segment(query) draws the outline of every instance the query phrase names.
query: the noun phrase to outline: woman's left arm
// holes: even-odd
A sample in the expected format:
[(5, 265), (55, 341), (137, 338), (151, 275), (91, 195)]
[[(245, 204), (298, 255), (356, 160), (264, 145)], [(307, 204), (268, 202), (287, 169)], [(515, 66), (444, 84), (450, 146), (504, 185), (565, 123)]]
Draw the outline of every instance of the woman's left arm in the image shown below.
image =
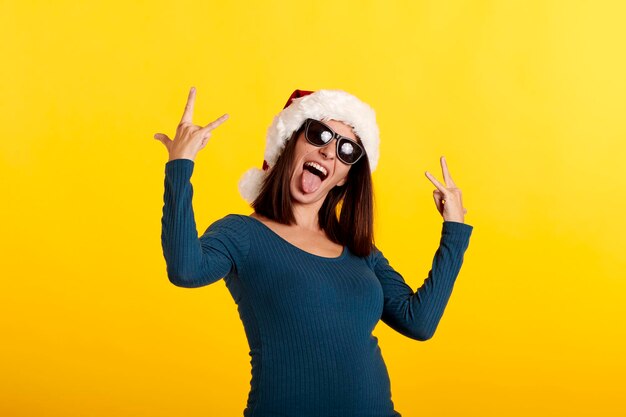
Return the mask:
[(467, 212), (462, 203), (462, 194), (452, 178), (443, 155), (440, 159), (445, 185), (441, 183), (426, 170), (425, 175), (437, 188), (432, 192), (436, 207), (443, 218), (441, 241), (433, 259), (432, 268), (423, 284), (415, 293), (405, 282), (402, 276), (390, 266), (388, 261), (377, 248), (374, 252), (374, 270), (381, 283), (384, 293), (384, 309), (381, 319), (391, 327), (410, 338), (423, 341), (432, 337), (438, 325), (451, 294), (453, 286), (462, 264), (464, 254), (468, 246), (473, 226), (464, 223), (464, 216)]
[(428, 276), (415, 293), (400, 274), (392, 267), (387, 259), (379, 249), (375, 247), (372, 255), (373, 269), (383, 289), (384, 297), (384, 305), (381, 320), (400, 333), (415, 340), (425, 341), (432, 337), (442, 316), (451, 294), (453, 286), (462, 266), (464, 254), (468, 246), (473, 226), (463, 223), (451, 221), (444, 221), (442, 227), (442, 233), (439, 247), (436, 252)]

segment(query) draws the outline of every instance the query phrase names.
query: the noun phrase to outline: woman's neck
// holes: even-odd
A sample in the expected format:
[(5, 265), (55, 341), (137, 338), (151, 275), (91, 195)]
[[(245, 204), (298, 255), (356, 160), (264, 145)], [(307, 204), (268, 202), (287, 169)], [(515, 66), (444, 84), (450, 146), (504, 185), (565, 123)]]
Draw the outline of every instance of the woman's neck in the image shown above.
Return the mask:
[(319, 223), (319, 210), (324, 200), (319, 200), (321, 201), (308, 204), (303, 204), (292, 201), (292, 211), (298, 227), (305, 230), (315, 232), (320, 232), (321, 230)]

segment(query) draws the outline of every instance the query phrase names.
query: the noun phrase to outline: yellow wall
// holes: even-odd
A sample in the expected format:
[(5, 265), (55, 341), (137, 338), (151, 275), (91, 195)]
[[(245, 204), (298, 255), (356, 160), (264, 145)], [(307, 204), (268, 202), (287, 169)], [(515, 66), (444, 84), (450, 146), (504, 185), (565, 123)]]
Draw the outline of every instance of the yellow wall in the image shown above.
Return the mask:
[(403, 416), (624, 416), (626, 329), (625, 189), (626, 5), (620, 1), (361, 1), (219, 2), (3, 1), (0, 6), (0, 77), (2, 265), (0, 300), (0, 415), (9, 416), (238, 416), (244, 408), (250, 377), (248, 348), (236, 307), (223, 282), (194, 290), (175, 287), (168, 281), (160, 243), (165, 147), (152, 138), (155, 131), (173, 135), (191, 85), (198, 87), (194, 122), (204, 125), (226, 112), (231, 116), (199, 154), (193, 177), (195, 214), (200, 232), (226, 214), (252, 212), (236, 189), (242, 172), (262, 163), (266, 128), (294, 89), (340, 88), (357, 95), (376, 109), (381, 131), (380, 164), (375, 174), (377, 242), (413, 289), (426, 277), (439, 241), (442, 220), (432, 200), (433, 185), (423, 174), (428, 170), (442, 180), (439, 157), (445, 154), (452, 176), (462, 190), (473, 234), (454, 292), (434, 338), (424, 343), (408, 339), (380, 323), (376, 330), (392, 381), (393, 400)]

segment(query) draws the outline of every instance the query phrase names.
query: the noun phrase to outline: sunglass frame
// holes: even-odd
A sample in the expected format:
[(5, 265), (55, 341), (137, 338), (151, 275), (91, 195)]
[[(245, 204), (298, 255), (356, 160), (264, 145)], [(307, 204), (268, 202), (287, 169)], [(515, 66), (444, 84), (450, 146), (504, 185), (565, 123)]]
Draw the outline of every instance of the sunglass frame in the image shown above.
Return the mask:
[[(304, 131), (306, 140), (311, 144), (318, 147), (324, 147), (331, 141), (336, 138), (336, 154), (339, 160), (343, 163), (347, 165), (352, 165), (356, 163), (365, 155), (365, 151), (364, 147), (354, 140), (350, 138), (341, 135), (337, 133), (325, 123), (321, 121), (311, 118), (307, 118), (305, 122), (305, 127)], [(329, 142), (323, 144), (318, 144), (313, 142), (309, 137), (309, 127), (313, 121), (322, 125), (333, 135)], [(340, 149), (340, 141), (346, 141), (352, 145), (356, 147), (360, 148), (361, 152), (355, 161), (351, 162), (346, 162), (340, 155), (339, 149)]]

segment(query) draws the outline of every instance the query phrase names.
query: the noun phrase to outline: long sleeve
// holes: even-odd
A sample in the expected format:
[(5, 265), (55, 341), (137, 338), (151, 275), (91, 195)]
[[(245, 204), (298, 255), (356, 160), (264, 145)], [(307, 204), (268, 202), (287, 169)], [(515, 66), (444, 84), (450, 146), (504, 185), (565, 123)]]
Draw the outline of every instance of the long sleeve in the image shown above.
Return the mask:
[(379, 249), (375, 247), (372, 256), (373, 269), (382, 285), (384, 296), (384, 305), (381, 320), (400, 333), (412, 339), (423, 341), (430, 339), (434, 334), (450, 297), (454, 283), (462, 265), (464, 254), (468, 246), (473, 226), (461, 222), (444, 221), (442, 227), (442, 234), (439, 247), (436, 252), (432, 264), (432, 268), (422, 286), (415, 292), (407, 285), (402, 276), (392, 267)]
[(168, 278), (176, 286), (191, 288), (203, 286), (213, 283), (240, 267), (246, 258), (249, 247), (249, 237), (246, 223), (236, 215), (230, 214), (210, 225), (202, 236), (198, 237), (192, 205), (193, 189), (190, 180), (195, 163), (189, 159), (175, 159), (165, 163), (164, 198), (161, 239), (164, 257), (166, 261)]

